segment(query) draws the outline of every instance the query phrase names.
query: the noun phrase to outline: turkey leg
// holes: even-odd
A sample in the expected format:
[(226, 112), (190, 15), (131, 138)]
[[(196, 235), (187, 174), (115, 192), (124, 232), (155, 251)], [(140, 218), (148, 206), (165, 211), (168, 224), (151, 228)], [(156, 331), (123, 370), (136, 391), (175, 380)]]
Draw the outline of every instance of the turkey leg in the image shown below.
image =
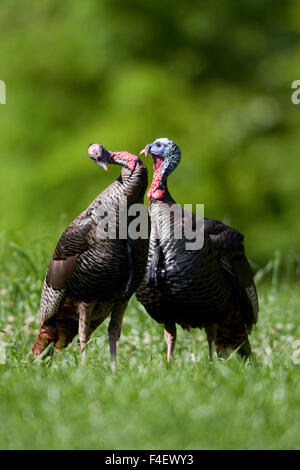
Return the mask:
[(79, 318), (79, 324), (78, 333), (79, 337), (80, 347), (82, 351), (82, 362), (85, 362), (87, 357), (86, 346), (90, 337), (90, 329), (91, 313), (93, 306), (92, 304), (87, 304), (83, 302), (78, 302), (77, 307)]
[(111, 358), (111, 366), (113, 373), (116, 369), (116, 363), (117, 341), (119, 340), (121, 332), (121, 327), (123, 318), (128, 302), (128, 301), (124, 302), (121, 302), (115, 305), (111, 314), (110, 322), (108, 328), (109, 339), (109, 343)]
[(207, 339), (209, 346), (209, 358), (212, 359), (213, 351), (213, 347), (216, 339), (217, 331), (218, 326), (217, 323), (213, 323), (213, 324), (207, 326), (205, 329), (207, 335)]
[(176, 327), (175, 323), (167, 323), (169, 324), (164, 324), (164, 336), (167, 347), (167, 361), (170, 362), (171, 356), (175, 347), (176, 337)]

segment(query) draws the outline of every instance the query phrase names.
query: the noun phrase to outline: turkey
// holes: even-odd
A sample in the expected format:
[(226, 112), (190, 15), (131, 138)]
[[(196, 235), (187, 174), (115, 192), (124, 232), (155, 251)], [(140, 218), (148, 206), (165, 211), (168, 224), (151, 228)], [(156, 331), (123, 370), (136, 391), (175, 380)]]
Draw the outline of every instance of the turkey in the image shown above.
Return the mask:
[[(145, 272), (149, 242), (142, 238), (134, 240), (128, 236), (128, 226), (132, 218), (122, 219), (123, 227), (120, 221), (121, 213), (137, 202), (142, 205), (148, 182), (147, 170), (138, 156), (125, 152), (108, 152), (101, 144), (91, 144), (88, 152), (91, 159), (106, 170), (109, 164), (117, 164), (122, 166), (121, 173), (117, 180), (105, 189), (66, 229), (61, 236), (51, 258), (42, 289), (40, 307), (40, 317), (42, 324), (31, 352), (35, 358), (40, 355), (50, 343), (54, 343), (54, 349), (60, 351), (69, 344), (78, 332), (83, 361), (86, 356), (86, 345), (92, 332), (111, 314), (108, 328), (109, 342), (113, 368), (115, 368), (116, 356), (116, 343), (120, 336), (122, 319), (129, 300), (142, 280)], [(126, 224), (124, 233), (124, 219)]]
[[(164, 334), (167, 347), (167, 359), (169, 363), (175, 345), (176, 337), (176, 324), (187, 330), (191, 328), (205, 328), (211, 357), (214, 343), (219, 356), (226, 356), (230, 350), (238, 350), (243, 357), (252, 354), (248, 336), (258, 317), (258, 300), (252, 272), (245, 254), (242, 234), (219, 221), (199, 217), (177, 205), (167, 189), (167, 176), (180, 164), (181, 152), (176, 143), (166, 138), (159, 138), (142, 150), (146, 157), (150, 153), (153, 159), (154, 171), (152, 183), (148, 193), (151, 230), (146, 274), (136, 293), (136, 297), (143, 305), (152, 318), (158, 322), (164, 324)], [(189, 223), (195, 235), (200, 226), (203, 236), (203, 245), (197, 249), (189, 249), (185, 229)]]

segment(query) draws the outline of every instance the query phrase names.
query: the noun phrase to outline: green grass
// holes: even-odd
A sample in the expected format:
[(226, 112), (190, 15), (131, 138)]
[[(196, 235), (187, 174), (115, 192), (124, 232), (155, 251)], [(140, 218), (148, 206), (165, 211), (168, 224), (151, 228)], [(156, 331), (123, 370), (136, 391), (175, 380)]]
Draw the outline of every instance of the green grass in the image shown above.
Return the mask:
[(0, 449), (7, 449), (265, 449), (300, 449), (300, 366), (293, 363), (296, 356), (295, 340), (300, 340), (300, 288), (292, 285), (280, 285), (275, 272), (272, 286), (259, 285), (260, 319), (251, 336), (251, 341), (254, 352), (252, 361), (243, 362), (234, 355), (224, 362), (215, 358), (211, 364), (208, 360), (208, 349), (203, 331), (195, 330), (189, 334), (179, 329), (174, 361), (170, 366), (166, 363), (162, 328), (149, 318), (134, 298), (131, 302), (122, 327), (122, 335), (119, 343), (117, 372), (113, 374), (110, 369), (106, 321), (93, 335), (89, 345), (87, 363), (82, 366), (76, 340), (60, 354), (55, 354), (51, 360), (29, 362), (26, 356), (31, 347), (39, 325), (37, 317), (41, 284), (49, 255), (50, 243), (37, 243), (29, 252), (16, 245), (2, 243), (2, 254), (6, 253), (6, 260), (2, 257), (0, 272), (0, 327), (2, 339), (6, 344), (6, 363), (0, 366)]

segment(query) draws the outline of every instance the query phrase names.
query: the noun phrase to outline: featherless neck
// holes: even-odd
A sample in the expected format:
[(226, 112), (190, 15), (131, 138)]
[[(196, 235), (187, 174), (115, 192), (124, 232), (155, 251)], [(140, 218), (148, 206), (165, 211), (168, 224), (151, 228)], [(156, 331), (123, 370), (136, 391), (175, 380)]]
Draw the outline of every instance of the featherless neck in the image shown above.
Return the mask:
[(151, 185), (147, 195), (149, 200), (153, 201), (158, 200), (166, 202), (174, 201), (168, 190), (167, 185), (167, 178), (162, 179), (162, 173), (160, 168), (159, 168), (154, 171)]
[(136, 166), (137, 162), (141, 163), (141, 161), (138, 156), (135, 155), (128, 152), (122, 151), (124, 152), (110, 152), (109, 157), (109, 163), (116, 164), (120, 165), (127, 168), (131, 171), (134, 171)]
[(162, 186), (161, 182), (161, 175), (159, 174), (159, 170), (158, 170), (154, 172), (151, 186), (148, 192), (148, 199), (150, 200), (150, 204), (152, 204), (156, 202), (163, 202), (168, 204), (172, 204), (175, 202), (170, 193), (167, 186), (167, 179)]

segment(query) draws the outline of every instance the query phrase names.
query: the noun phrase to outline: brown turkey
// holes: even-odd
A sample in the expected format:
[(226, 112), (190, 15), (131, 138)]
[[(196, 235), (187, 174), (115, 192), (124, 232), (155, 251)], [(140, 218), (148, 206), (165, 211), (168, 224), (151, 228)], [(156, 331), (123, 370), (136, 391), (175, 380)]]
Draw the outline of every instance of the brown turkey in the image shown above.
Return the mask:
[[(214, 343), (219, 355), (227, 355), (230, 350), (238, 350), (241, 355), (248, 356), (252, 353), (248, 336), (258, 317), (258, 301), (252, 272), (245, 254), (242, 234), (218, 221), (196, 216), (175, 203), (167, 188), (167, 177), (179, 164), (181, 157), (180, 149), (172, 140), (161, 138), (146, 146), (142, 153), (152, 155), (154, 167), (153, 181), (148, 193), (151, 228), (149, 251), (145, 277), (136, 293), (137, 298), (143, 305), (152, 318), (164, 325), (164, 333), (167, 346), (167, 359), (170, 360), (176, 342), (176, 323), (185, 329), (196, 328), (205, 328), (211, 357)], [(187, 239), (183, 233), (189, 221), (195, 234), (196, 227), (202, 227), (203, 245), (198, 249), (187, 249)], [(176, 237), (176, 231), (183, 235)]]
[[(125, 233), (121, 234), (120, 213), (136, 203), (143, 203), (144, 195), (148, 182), (147, 169), (136, 155), (125, 152), (108, 152), (102, 145), (92, 144), (89, 148), (89, 157), (106, 170), (109, 163), (123, 166), (120, 177), (103, 191), (65, 230), (59, 240), (51, 259), (43, 285), (40, 306), (40, 317), (42, 324), (32, 349), (32, 354), (36, 357), (40, 355), (50, 343), (54, 343), (54, 348), (59, 351), (66, 347), (78, 333), (83, 360), (86, 355), (85, 348), (91, 333), (111, 314), (108, 328), (109, 342), (113, 368), (115, 367), (116, 351), (116, 343), (120, 336), (122, 320), (128, 302), (143, 278), (147, 261), (148, 243), (145, 239), (130, 239), (127, 228), (132, 218), (128, 217)], [(115, 233), (109, 231), (109, 222)], [(115, 214), (114, 220), (110, 221), (111, 214)]]

